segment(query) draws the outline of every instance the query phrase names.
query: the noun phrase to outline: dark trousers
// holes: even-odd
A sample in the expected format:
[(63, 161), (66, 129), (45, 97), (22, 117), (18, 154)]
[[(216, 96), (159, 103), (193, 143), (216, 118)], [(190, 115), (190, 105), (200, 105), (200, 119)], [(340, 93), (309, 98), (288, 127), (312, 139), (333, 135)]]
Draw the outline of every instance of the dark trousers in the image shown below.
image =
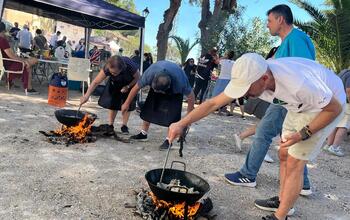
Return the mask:
[(200, 101), (200, 103), (202, 103), (203, 97), (207, 88), (208, 84), (208, 81), (210, 80), (205, 80), (198, 78), (195, 79), (195, 84), (194, 91), (193, 89), (196, 99), (199, 93), (200, 93), (199, 99)]
[(32, 50), (31, 49), (19, 47), (20, 51), (20, 52), (25, 53), (32, 52)]

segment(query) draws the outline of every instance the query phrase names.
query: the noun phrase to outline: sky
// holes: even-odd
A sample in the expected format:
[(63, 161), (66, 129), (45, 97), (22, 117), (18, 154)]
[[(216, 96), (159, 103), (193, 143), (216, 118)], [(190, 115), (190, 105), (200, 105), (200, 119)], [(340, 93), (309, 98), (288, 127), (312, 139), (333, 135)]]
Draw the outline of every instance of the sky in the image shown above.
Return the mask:
[[(151, 46), (152, 48), (156, 46), (156, 37), (159, 25), (163, 20), (163, 12), (169, 7), (170, 1), (168, 0), (135, 0), (136, 7), (139, 12), (142, 12), (147, 6), (150, 12), (146, 19), (145, 38), (145, 43)], [(198, 22), (200, 21), (201, 11), (200, 7), (190, 5), (187, 0), (182, 0), (182, 3), (176, 19), (176, 23), (174, 33), (179, 36), (185, 39), (189, 39), (192, 43), (196, 37), (199, 37), (199, 33)], [(243, 18), (248, 21), (250, 19), (254, 17), (259, 17), (265, 20), (267, 11), (274, 6), (280, 4), (286, 4), (291, 7), (294, 17), (299, 20), (306, 21), (310, 19), (309, 15), (303, 10), (286, 0), (237, 0), (239, 5), (245, 6), (246, 8)], [(315, 6), (322, 7), (324, 0), (308, 0)], [(195, 47), (190, 54), (191, 57), (197, 57), (199, 54), (199, 47)]]

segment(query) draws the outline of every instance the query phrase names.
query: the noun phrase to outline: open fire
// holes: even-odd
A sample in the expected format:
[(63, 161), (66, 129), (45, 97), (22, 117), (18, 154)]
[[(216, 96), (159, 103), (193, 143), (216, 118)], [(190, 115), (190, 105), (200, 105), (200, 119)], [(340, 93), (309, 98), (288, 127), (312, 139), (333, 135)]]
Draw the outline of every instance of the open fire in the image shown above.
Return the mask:
[[(136, 209), (135, 213), (139, 215), (144, 219), (155, 220), (181, 220), (186, 219), (191, 220), (195, 220), (201, 217), (201, 219), (211, 219), (211, 217), (207, 214), (212, 210), (213, 206), (211, 200), (208, 198), (201, 200), (192, 205), (186, 206), (185, 202), (171, 202), (158, 199), (153, 193), (148, 191), (143, 190), (137, 194), (136, 199)], [(184, 216), (187, 211), (187, 218)]]
[[(78, 125), (74, 126), (67, 126), (63, 125), (60, 129), (53, 131), (45, 132), (47, 131), (38, 131), (46, 137), (48, 142), (54, 144), (60, 144), (68, 146), (79, 143), (89, 143), (97, 141), (97, 137), (110, 137), (110, 135), (106, 135), (106, 126), (104, 125), (96, 126), (92, 126), (95, 119), (88, 114), (85, 115)], [(115, 140), (125, 143), (129, 143), (129, 140), (122, 137), (120, 137), (115, 133), (113, 136)]]
[(97, 137), (93, 135), (91, 131), (92, 124), (94, 120), (93, 120), (87, 115), (85, 115), (78, 125), (74, 126), (70, 126), (70, 127), (63, 125), (61, 129), (58, 129), (54, 131), (47, 132), (43, 131), (39, 132), (46, 136), (48, 141), (53, 144), (64, 144), (67, 146), (72, 144), (81, 143), (86, 143), (95, 142)]
[[(166, 209), (170, 210), (167, 212), (171, 215), (172, 215), (178, 219), (183, 219), (185, 215), (185, 202), (175, 203), (167, 202), (163, 200), (159, 200), (152, 192), (149, 192), (149, 195), (152, 199), (153, 204), (159, 209)], [(200, 203), (198, 202), (197, 201), (194, 205), (186, 207), (188, 208), (187, 217), (190, 220), (192, 220), (198, 211), (200, 207)]]
[(85, 143), (90, 141), (91, 142), (89, 138), (89, 134), (91, 133), (91, 128), (92, 124), (90, 119), (89, 119), (88, 115), (85, 115), (82, 121), (76, 126), (68, 127), (63, 125), (62, 128), (55, 131), (53, 133), (59, 136), (64, 136), (68, 137), (71, 141), (78, 143)]

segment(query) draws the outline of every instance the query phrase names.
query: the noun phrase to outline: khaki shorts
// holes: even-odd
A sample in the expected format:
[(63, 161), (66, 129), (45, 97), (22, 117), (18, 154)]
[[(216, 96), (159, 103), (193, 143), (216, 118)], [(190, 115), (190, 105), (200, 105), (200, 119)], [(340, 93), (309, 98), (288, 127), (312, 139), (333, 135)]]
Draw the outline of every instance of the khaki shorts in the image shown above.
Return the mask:
[(343, 117), (339, 123), (336, 127), (339, 128), (344, 128), (349, 129), (350, 127), (350, 104), (347, 103), (346, 105), (346, 109), (345, 113)]
[[(304, 160), (311, 160), (315, 159), (320, 152), (322, 145), (328, 136), (337, 126), (344, 116), (345, 110), (345, 104), (343, 107), (343, 111), (328, 125), (314, 134), (308, 139), (304, 141), (301, 141), (293, 145), (288, 148), (288, 154), (292, 156), (297, 159)], [(282, 136), (282, 140), (284, 135), (285, 135), (299, 131), (305, 126), (309, 124), (320, 112), (310, 113), (301, 113), (291, 112), (289, 110), (283, 123)]]

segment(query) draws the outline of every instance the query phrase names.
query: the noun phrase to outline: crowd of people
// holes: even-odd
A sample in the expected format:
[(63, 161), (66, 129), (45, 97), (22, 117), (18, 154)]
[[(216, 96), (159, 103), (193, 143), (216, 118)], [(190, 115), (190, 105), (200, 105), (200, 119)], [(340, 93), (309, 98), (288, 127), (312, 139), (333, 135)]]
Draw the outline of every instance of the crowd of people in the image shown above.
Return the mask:
[[(348, 90), (349, 70), (345, 70), (339, 76), (325, 67), (315, 62), (315, 48), (309, 37), (303, 32), (293, 27), (293, 16), (290, 8), (286, 5), (277, 5), (267, 12), (268, 20), (268, 25), (271, 35), (280, 37), (281, 43), (270, 59), (266, 60), (258, 54), (250, 53), (242, 55), (233, 66), (230, 81), (224, 92), (202, 104), (181, 120), (170, 126), (168, 138), (171, 142), (182, 133), (183, 129), (224, 105), (230, 103), (236, 98), (245, 97), (260, 98), (271, 103), (261, 120), (256, 127), (250, 129), (249, 135), (255, 134), (252, 145), (249, 150), (245, 162), (239, 171), (225, 174), (225, 178), (229, 184), (238, 186), (255, 187), (257, 175), (263, 160), (275, 136), (280, 136), (281, 140), (279, 146), (280, 172), (280, 190), (278, 195), (270, 198), (254, 201), (257, 207), (274, 213), (262, 218), (270, 220), (281, 220), (294, 213), (294, 204), (300, 195), (307, 196), (312, 194), (311, 185), (308, 177), (307, 162), (314, 159), (320, 151), (324, 142), (328, 136), (327, 144), (322, 148), (338, 156), (343, 155), (339, 146), (348, 128), (349, 119), (348, 106), (346, 102), (346, 94), (350, 95)], [(244, 135), (236, 135), (236, 145), (240, 145)]]
[[(223, 112), (223, 106), (230, 106), (236, 102), (241, 106), (242, 118), (244, 118), (244, 102), (258, 98), (268, 103), (257, 125), (249, 128), (240, 134), (235, 134), (232, 141), (239, 149), (245, 138), (254, 135), (252, 144), (247, 154), (246, 159), (240, 170), (224, 174), (228, 183), (238, 186), (255, 187), (258, 173), (270, 146), (274, 137), (279, 136), (281, 140), (278, 147), (280, 163), (280, 187), (278, 195), (267, 199), (257, 199), (254, 203), (258, 208), (275, 213), (261, 218), (267, 220), (283, 220), (295, 212), (294, 205), (299, 195), (308, 196), (313, 193), (308, 175), (307, 162), (314, 159), (322, 149), (339, 156), (343, 156), (340, 146), (349, 126), (349, 116), (346, 100), (346, 93), (350, 96), (350, 70), (345, 70), (338, 76), (333, 72), (315, 61), (315, 48), (309, 37), (303, 32), (293, 27), (293, 15), (288, 5), (277, 5), (267, 12), (269, 29), (272, 36), (278, 36), (281, 40), (279, 47), (272, 49), (266, 59), (255, 53), (244, 54), (234, 61), (235, 53), (229, 50), (220, 60), (217, 48), (213, 48), (198, 59), (197, 66), (193, 58), (188, 59), (181, 67), (169, 61), (159, 61), (150, 65), (146, 64), (152, 60), (145, 53), (143, 65), (146, 69), (141, 76), (138, 70), (141, 62), (139, 51), (135, 51), (133, 57), (114, 56), (110, 58), (81, 100), (81, 104), (85, 103), (96, 87), (105, 77), (110, 76), (105, 89), (99, 100), (99, 105), (109, 110), (109, 122), (106, 126), (108, 135), (114, 135), (114, 121), (118, 110), (123, 116), (121, 129), (122, 133), (129, 133), (127, 125), (131, 110), (135, 110), (137, 93), (145, 86), (150, 87), (146, 100), (141, 107), (140, 117), (143, 121), (140, 132), (129, 138), (147, 142), (150, 123), (168, 127), (168, 135), (160, 147), (160, 150), (168, 149), (173, 141), (178, 137), (193, 123), (215, 111)], [(208, 85), (215, 67), (220, 71), (211, 98), (206, 100)], [(184, 96), (187, 102), (187, 115), (181, 119), (181, 111)], [(327, 144), (322, 146), (328, 135)], [(194, 108), (196, 100), (199, 106)]]
[[(11, 87), (15, 86), (13, 82), (15, 78), (22, 78), (23, 87), (27, 95), (39, 94), (39, 92), (32, 88), (32, 72), (31, 68), (38, 63), (38, 58), (45, 59), (51, 57), (55, 57), (55, 59), (67, 59), (71, 57), (85, 58), (85, 47), (86, 49), (85, 41), (82, 39), (77, 42), (69, 40), (58, 31), (52, 34), (49, 40), (46, 39), (42, 29), (36, 29), (34, 39), (27, 24), (24, 24), (22, 28), (20, 28), (18, 22), (14, 22), (14, 26), (7, 32), (5, 24), (1, 23), (1, 51), (4, 59), (10, 58), (16, 61), (12, 61), (8, 60), (4, 61), (4, 66), (7, 71), (19, 71), (24, 68), (23, 74), (18, 74), (10, 73), (8, 79), (6, 79)], [(90, 60), (92, 67), (99, 67), (104, 65), (111, 56), (110, 50), (105, 46), (99, 49), (97, 46), (93, 46), (93, 48), (88, 51)], [(147, 59), (146, 66), (150, 65), (149, 59)], [(122, 48), (119, 50), (122, 52)]]

